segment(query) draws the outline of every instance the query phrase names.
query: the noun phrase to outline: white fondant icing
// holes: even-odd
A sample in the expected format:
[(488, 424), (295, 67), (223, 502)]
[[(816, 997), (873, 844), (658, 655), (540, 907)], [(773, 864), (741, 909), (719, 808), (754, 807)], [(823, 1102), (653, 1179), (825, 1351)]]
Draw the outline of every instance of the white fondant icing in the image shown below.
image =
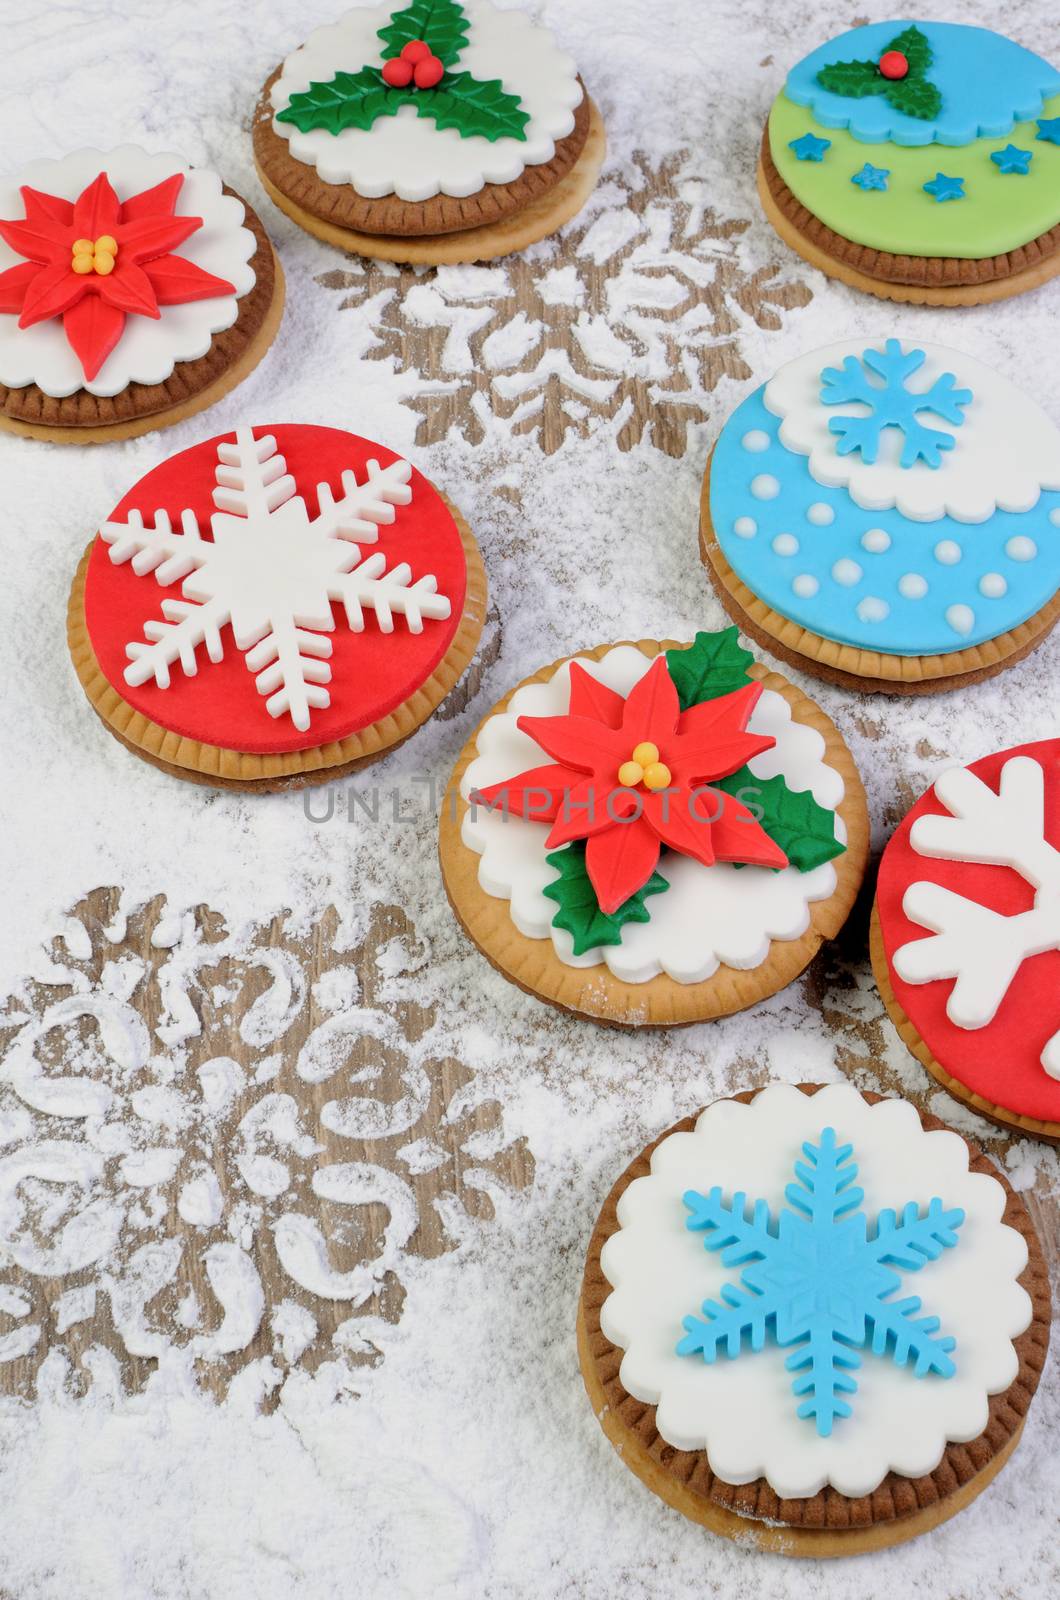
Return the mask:
[(913, 573), (906, 573), (900, 579), (898, 585), (899, 591), (905, 599), (922, 599), (927, 593), (929, 587), (926, 580), (919, 574)]
[(992, 572), (986, 574), (980, 579), (978, 587), (981, 594), (987, 598), (1002, 598), (1007, 593), (1008, 583), (1000, 573)]
[(820, 585), (818, 579), (808, 574), (800, 574), (794, 580), (792, 586), (794, 592), (799, 596), (805, 598), (811, 598), (819, 592)]
[(750, 483), (750, 493), (756, 498), (762, 500), (770, 500), (776, 498), (780, 490), (779, 480), (773, 474), (759, 474)]
[[(131, 383), (158, 384), (169, 378), (178, 362), (199, 359), (209, 351), (214, 335), (232, 326), (239, 313), (239, 300), (254, 287), (255, 274), (249, 263), (257, 247), (253, 233), (243, 225), (246, 211), (240, 201), (223, 193), (221, 178), (212, 171), (191, 168), (175, 154), (153, 155), (128, 144), (109, 151), (83, 149), (58, 159), (40, 159), (0, 179), (0, 216), (9, 219), (25, 216), (19, 187), (26, 185), (72, 201), (104, 170), (122, 202), (180, 172), (184, 177), (176, 208), (179, 215), (202, 217), (204, 225), (172, 252), (234, 285), (234, 294), (182, 304), (162, 306), (159, 319), (129, 314), (120, 340), (94, 379), (86, 380), (80, 362), (66, 338), (61, 318), (20, 329), (16, 314), (0, 314), (0, 383), (15, 389), (34, 383), (52, 398), (62, 398), (83, 389), (102, 398), (119, 394)], [(0, 272), (26, 260), (0, 239)]]
[(733, 530), (738, 537), (745, 538), (753, 538), (757, 532), (757, 524), (754, 519), (746, 516), (741, 516), (734, 521)]
[(1060, 507), (1054, 507), (1049, 514), (1049, 519), (1055, 526), (1060, 526)]
[(1005, 554), (1012, 560), (1020, 562), (1028, 562), (1034, 559), (1038, 553), (1038, 547), (1032, 539), (1026, 536), (1016, 535), (1007, 541), (1005, 547)]
[(971, 632), (975, 624), (975, 615), (972, 609), (966, 605), (957, 603), (948, 607), (945, 613), (946, 619), (951, 628), (960, 635), (966, 635)]
[(797, 554), (800, 548), (798, 539), (790, 533), (783, 533), (776, 536), (772, 542), (772, 547), (775, 553), (783, 557), (791, 557)]
[(943, 565), (957, 565), (962, 558), (962, 549), (954, 540), (943, 540), (938, 542), (934, 549), (935, 558)]
[(865, 550), (871, 553), (881, 554), (889, 550), (891, 543), (890, 535), (884, 529), (869, 529), (862, 537), (860, 543)]
[(842, 558), (835, 562), (831, 570), (832, 576), (836, 582), (845, 587), (853, 586), (860, 581), (864, 572), (858, 563), (849, 558)]
[(807, 520), (816, 526), (830, 526), (835, 520), (835, 512), (833, 508), (824, 502), (814, 502), (808, 509), (806, 514)]
[[(557, 142), (571, 133), (583, 94), (574, 61), (561, 50), (552, 33), (520, 10), (499, 11), (487, 0), (460, 0), (470, 25), (466, 44), (453, 68), (483, 81), (500, 80), (506, 92), (516, 94), (530, 117), (523, 140), (506, 137), (492, 142), (481, 135), (464, 137), (455, 129), (442, 130), (407, 104), (394, 116), (379, 117), (368, 130), (350, 128), (336, 135), (320, 129), (303, 134), (292, 124), (273, 120), (275, 132), (287, 141), (293, 157), (315, 168), (323, 182), (351, 185), (361, 196), (372, 198), (393, 194), (408, 202), (425, 201), (440, 193), (456, 197), (472, 196), (489, 183), (507, 184), (517, 180), (526, 168), (552, 161)], [(378, 35), (401, 3), (355, 8), (334, 23), (314, 30), (303, 46), (289, 57), (271, 91), (272, 107), (277, 113), (312, 82), (329, 82), (339, 70), (355, 73), (365, 65), (382, 66), (384, 46)]]
[[(642, 983), (663, 972), (681, 984), (703, 981), (722, 963), (748, 970), (767, 960), (771, 939), (798, 939), (809, 924), (809, 905), (834, 893), (837, 875), (831, 862), (803, 874), (791, 867), (778, 871), (724, 864), (707, 867), (670, 851), (662, 864), (670, 888), (650, 901), (650, 922), (625, 926), (621, 943), (574, 957), (571, 935), (551, 925), (557, 905), (542, 892), (556, 875), (546, 861), (547, 825), (471, 806), (465, 815), (461, 839), (480, 856), (478, 879), (485, 892), (509, 901), (513, 924), (528, 938), (550, 939), (558, 957), (568, 965), (587, 968), (604, 963), (619, 979)], [(465, 797), (548, 761), (538, 744), (515, 726), (519, 715), (557, 715), (569, 707), (569, 663), (564, 663), (547, 683), (525, 685), (514, 693), (507, 711), (490, 717), (477, 735), (478, 753), (466, 772), (460, 790)], [(844, 796), (842, 778), (824, 762), (825, 744), (819, 732), (793, 720), (786, 700), (768, 690), (761, 697), (748, 724), (750, 732), (775, 736), (777, 744), (749, 762), (759, 780), (782, 774), (792, 789), (811, 790), (819, 803), (835, 811)], [(598, 662), (577, 658), (588, 672), (625, 696), (651, 665), (649, 659), (632, 646), (617, 646)], [(845, 839), (842, 818), (836, 817), (837, 838)]]
[(743, 437), (741, 441), (743, 448), (753, 453), (760, 453), (768, 449), (770, 444), (770, 437), (766, 432), (760, 429), (754, 429), (748, 431)]
[(861, 620), (867, 622), (882, 622), (890, 615), (890, 608), (888, 603), (879, 597), (871, 596), (866, 596), (858, 602), (856, 609), (858, 615)]
[[(670, 1135), (655, 1149), (650, 1175), (629, 1185), (618, 1205), (619, 1230), (605, 1244), (601, 1266), (614, 1289), (600, 1311), (605, 1336), (624, 1350), (621, 1383), (637, 1400), (656, 1405), (658, 1430), (675, 1449), (707, 1451), (713, 1472), (736, 1485), (764, 1476), (781, 1497), (809, 1497), (829, 1483), (849, 1497), (871, 1493), (890, 1470), (916, 1479), (937, 1467), (948, 1442), (969, 1442), (987, 1426), (989, 1397), (1005, 1390), (1018, 1374), (1014, 1341), (1031, 1323), (1032, 1303), (1017, 1279), (1028, 1258), (1023, 1237), (1002, 1222), (1006, 1193), (993, 1177), (968, 1172), (968, 1146), (952, 1131), (925, 1132), (912, 1105), (891, 1099), (869, 1106), (849, 1084), (830, 1085), (809, 1098), (787, 1084), (767, 1087), (750, 1105), (721, 1101), (702, 1113), (693, 1132)], [(956, 1342), (953, 1377), (916, 1379), (912, 1370), (863, 1351), (851, 1417), (839, 1419), (829, 1437), (818, 1436), (811, 1421), (798, 1418), (784, 1351), (773, 1344), (712, 1363), (675, 1353), (683, 1319), (740, 1277), (685, 1226), (684, 1191), (717, 1187), (780, 1207), (803, 1141), (816, 1139), (827, 1125), (852, 1144), (868, 1216), (913, 1198), (923, 1207), (935, 1196), (966, 1213), (957, 1244), (919, 1274), (905, 1274), (896, 1298), (915, 1292)]]
[(932, 521), (947, 515), (969, 524), (985, 521), (998, 509), (1021, 512), (1033, 509), (1043, 489), (1060, 489), (1060, 431), (1032, 397), (967, 353), (915, 341), (904, 341), (902, 350), (923, 349), (926, 363), (909, 379), (909, 389), (925, 392), (942, 373), (954, 374), (958, 387), (971, 390), (973, 398), (963, 411), (963, 425), (957, 426), (927, 411), (920, 415), (929, 426), (955, 436), (955, 448), (943, 452), (940, 465), (933, 469), (921, 461), (906, 469), (899, 465), (903, 437), (892, 427), (882, 433), (877, 461), (869, 465), (856, 450), (840, 456), (838, 438), (828, 425), (837, 415), (865, 416), (869, 408), (854, 402), (832, 407), (821, 404), (821, 373), (825, 367), (840, 367), (848, 355), (860, 360), (866, 349), (883, 349), (884, 340), (847, 339), (807, 354), (785, 365), (765, 386), (764, 403), (769, 411), (781, 419), (780, 440), (789, 451), (808, 457), (811, 475), (824, 486), (847, 489), (857, 505), (870, 510), (897, 509), (911, 520)]

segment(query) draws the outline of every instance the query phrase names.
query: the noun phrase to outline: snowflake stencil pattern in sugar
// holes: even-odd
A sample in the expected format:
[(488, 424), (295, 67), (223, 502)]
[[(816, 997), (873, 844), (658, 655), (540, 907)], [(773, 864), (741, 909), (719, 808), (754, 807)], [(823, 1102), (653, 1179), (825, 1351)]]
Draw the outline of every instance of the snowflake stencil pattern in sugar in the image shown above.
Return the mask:
[(316, 485), (319, 513), (312, 519), (273, 437), (240, 427), (234, 443), (220, 442), (210, 541), (204, 538), (194, 513), (185, 510), (178, 533), (163, 510), (150, 526), (136, 509), (125, 522), (105, 521), (99, 530), (115, 565), (129, 561), (139, 577), (153, 572), (161, 587), (182, 581), (181, 597), (161, 600), (162, 619), (144, 625), (145, 641), (129, 641), (126, 681), (134, 687), (151, 680), (166, 689), (176, 664), (190, 677), (198, 671), (200, 647), (213, 664), (224, 658), (224, 629), (230, 629), (272, 717), (288, 716), (298, 730), (308, 730), (313, 710), (329, 706), (334, 605), (341, 605), (349, 629), (363, 632), (365, 610), (373, 610), (381, 633), (393, 632), (395, 615), (402, 615), (411, 633), (421, 633), (425, 618), (446, 619), (452, 607), (430, 574), (413, 581), (407, 562), (390, 569), (381, 551), (363, 556), (360, 546), (378, 541), (380, 525), (395, 522), (396, 509), (412, 503), (411, 466), (401, 458), (384, 467), (369, 459), (365, 483), (359, 485), (352, 469), (342, 473), (342, 494), (337, 500), (328, 483)]
[(173, 918), (158, 901), (126, 920), (117, 890), (98, 890), (78, 907), (50, 953), (50, 967), (9, 998), (0, 1022), (0, 1393), (138, 1389), (158, 1370), (187, 1375), (206, 1391), (223, 1398), (234, 1378), (264, 1407), (279, 1401), (287, 1375), (317, 1374), (338, 1392), (358, 1389), (358, 1370), (379, 1362), (385, 1330), (401, 1316), (407, 1263), (452, 1251), (475, 1222), (493, 1217), (495, 1196), (527, 1186), (534, 1166), (523, 1142), (504, 1139), (500, 1106), (476, 1093), (469, 1069), (430, 1048), (436, 1010), (421, 998), (427, 953), (402, 910), (377, 906), (361, 942), (342, 949), (333, 912), (299, 935), (282, 919), (236, 940), (208, 909)]
[(748, 1346), (760, 1353), (769, 1332), (781, 1348), (795, 1347), (786, 1359), (800, 1418), (814, 1419), (819, 1436), (830, 1436), (835, 1421), (853, 1413), (847, 1397), (858, 1390), (852, 1372), (862, 1365), (857, 1351), (864, 1346), (902, 1366), (912, 1363), (915, 1377), (953, 1375), (955, 1338), (938, 1335), (938, 1318), (917, 1316), (922, 1304), (915, 1295), (897, 1301), (890, 1298), (902, 1283), (898, 1271), (916, 1271), (955, 1245), (965, 1213), (933, 1197), (922, 1217), (918, 1203), (910, 1200), (900, 1213), (882, 1209), (872, 1232), (862, 1206), (864, 1191), (854, 1186), (858, 1170), (851, 1145), (838, 1145), (834, 1129), (823, 1128), (816, 1145), (807, 1141), (794, 1168), (798, 1182), (786, 1186), (787, 1205), (775, 1221), (766, 1200), (757, 1200), (748, 1221), (746, 1194), (737, 1192), (728, 1202), (718, 1187), (705, 1196), (691, 1190), (683, 1197), (690, 1213), (686, 1227), (703, 1232), (705, 1249), (719, 1252), (724, 1267), (743, 1266), (740, 1286), (725, 1284), (719, 1301), (704, 1301), (702, 1318), (686, 1316), (678, 1353), (714, 1362), (720, 1350), (734, 1359)]
[(689, 428), (711, 416), (710, 396), (723, 378), (745, 381), (753, 374), (741, 351), (746, 336), (757, 329), (777, 331), (785, 313), (810, 303), (810, 290), (778, 265), (754, 266), (743, 239), (752, 225), (746, 220), (720, 218), (705, 201), (706, 183), (689, 169), (689, 152), (680, 152), (656, 167), (640, 154), (606, 174), (582, 214), (555, 237), (499, 264), (416, 269), (375, 262), (323, 272), (316, 282), (341, 293), (340, 310), (354, 310), (367, 333), (365, 356), (390, 363), (402, 376), (408, 406), (420, 416), (417, 445), (437, 444), (454, 428), (473, 445), (494, 433), (532, 438), (546, 455), (557, 451), (568, 437), (583, 438), (605, 428), (624, 452), (645, 440), (673, 458), (689, 449)]
[[(867, 407), (865, 414), (835, 416), (829, 420), (829, 430), (838, 437), (837, 453), (844, 456), (857, 450), (868, 465), (876, 462), (883, 433), (891, 427), (902, 432), (901, 468), (909, 469), (920, 460), (933, 469), (941, 464), (941, 452), (953, 449), (956, 442), (953, 435), (920, 422), (920, 412), (929, 412), (959, 427), (964, 423), (963, 410), (974, 398), (970, 389), (956, 389), (954, 374), (942, 373), (926, 391), (909, 390), (906, 382), (925, 363), (925, 353), (919, 349), (903, 354), (900, 340), (887, 339), (884, 350), (866, 349), (860, 359), (848, 355), (841, 368), (827, 367), (821, 372), (821, 402), (827, 406), (854, 403)], [(872, 374), (883, 382), (874, 383)]]

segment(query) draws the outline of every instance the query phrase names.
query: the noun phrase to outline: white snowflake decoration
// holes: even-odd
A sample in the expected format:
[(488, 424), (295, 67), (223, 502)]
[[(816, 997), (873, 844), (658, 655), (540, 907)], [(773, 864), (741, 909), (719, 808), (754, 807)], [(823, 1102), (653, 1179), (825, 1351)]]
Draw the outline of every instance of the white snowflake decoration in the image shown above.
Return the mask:
[[(903, 909), (908, 919), (931, 931), (933, 937), (911, 941), (895, 951), (894, 966), (902, 980), (915, 985), (948, 978), (956, 979), (945, 1009), (952, 1023), (973, 1031), (991, 1023), (1023, 962), (1060, 947), (1060, 852), (1045, 837), (1045, 776), (1040, 762), (1024, 756), (1010, 758), (1002, 769), (998, 794), (966, 768), (955, 768), (936, 780), (935, 793), (951, 815), (919, 817), (911, 829), (911, 844), (918, 853), (931, 858), (1003, 866), (1016, 871), (1035, 891), (1034, 907), (1011, 916), (929, 881), (913, 882), (904, 894)], [(1046, 1043), (1040, 1060), (1047, 1073), (1060, 1080), (1060, 1029)]]
[(181, 584), (181, 598), (162, 599), (163, 619), (145, 622), (145, 641), (130, 641), (125, 679), (133, 687), (153, 679), (160, 689), (168, 689), (174, 664), (190, 677), (197, 673), (200, 646), (213, 664), (222, 661), (225, 628), (229, 627), (272, 717), (287, 715), (300, 732), (309, 729), (312, 711), (329, 706), (331, 640), (326, 635), (336, 627), (333, 603), (341, 604), (350, 630), (363, 631), (365, 610), (373, 611), (383, 634), (393, 632), (395, 614), (402, 614), (411, 633), (421, 633), (425, 618), (446, 619), (452, 606), (430, 574), (412, 581), (412, 568), (403, 562), (387, 571), (387, 558), (379, 551), (363, 557), (360, 546), (377, 542), (379, 525), (395, 522), (395, 507), (411, 503), (411, 465), (400, 458), (384, 468), (370, 459), (365, 483), (358, 484), (353, 470), (342, 472), (342, 496), (336, 499), (328, 483), (317, 485), (319, 513), (312, 519), (272, 435), (255, 439), (252, 428), (238, 428), (235, 443), (219, 443), (211, 541), (204, 538), (194, 512), (184, 510), (179, 533), (163, 509), (149, 526), (140, 511), (131, 511), (126, 522), (107, 521), (99, 530), (116, 565), (129, 560), (138, 576), (154, 572), (159, 585)]

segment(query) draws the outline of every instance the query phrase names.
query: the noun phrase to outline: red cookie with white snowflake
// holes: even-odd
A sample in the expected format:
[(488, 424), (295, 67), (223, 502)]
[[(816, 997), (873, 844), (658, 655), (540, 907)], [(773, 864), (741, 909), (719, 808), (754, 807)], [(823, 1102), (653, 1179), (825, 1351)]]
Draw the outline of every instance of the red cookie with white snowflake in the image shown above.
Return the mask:
[(220, 399), (258, 364), (278, 330), (284, 299), (283, 274), (258, 217), (213, 171), (189, 167), (178, 155), (153, 155), (129, 144), (110, 151), (82, 150), (56, 160), (39, 160), (0, 180), (0, 429), (62, 443), (89, 443), (141, 434), (183, 419)]
[(1015, 747), (943, 773), (907, 816), (883, 852), (872, 929), (873, 966), (881, 994), (906, 1045), (952, 1095), (1002, 1125), (1060, 1141), (1060, 738)]
[(82, 559), (71, 593), (67, 630), (74, 664), (90, 701), (111, 732), (136, 753), (180, 777), (207, 784), (273, 790), (324, 781), (375, 759), (404, 740), (431, 715), (470, 663), (482, 630), (487, 584), (476, 542), (459, 513), (410, 463), (385, 448), (340, 430), (307, 424), (241, 429), (172, 456), (137, 482), (104, 522)]

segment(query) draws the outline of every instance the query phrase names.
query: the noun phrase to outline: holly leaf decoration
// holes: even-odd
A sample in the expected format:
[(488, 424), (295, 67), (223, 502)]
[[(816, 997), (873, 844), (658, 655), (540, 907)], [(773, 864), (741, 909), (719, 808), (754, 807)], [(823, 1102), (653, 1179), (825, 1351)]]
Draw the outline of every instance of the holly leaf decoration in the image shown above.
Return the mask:
[(643, 923), (650, 920), (650, 913), (645, 903), (647, 897), (669, 889), (669, 882), (657, 871), (613, 913), (607, 914), (601, 910), (586, 868), (584, 843), (576, 842), (549, 853), (546, 859), (558, 874), (557, 879), (545, 887), (544, 894), (557, 903), (559, 909), (553, 918), (553, 925), (569, 932), (573, 939), (574, 955), (581, 955), (595, 948), (620, 943), (626, 923)]
[(482, 137), (492, 142), (505, 138), (525, 140), (529, 117), (517, 95), (506, 92), (501, 80), (477, 80), (471, 73), (451, 70), (466, 44), (469, 22), (457, 0), (412, 0), (411, 4), (392, 15), (390, 23), (379, 31), (385, 61), (399, 56), (409, 41), (422, 40), (447, 68), (437, 85), (431, 88), (391, 87), (384, 81), (380, 67), (366, 65), (355, 72), (339, 71), (327, 82), (312, 82), (307, 90), (292, 94), (289, 105), (277, 114), (277, 121), (291, 123), (304, 133), (321, 130), (337, 135), (349, 128), (369, 130), (381, 116), (396, 116), (404, 105), (412, 105), (419, 117), (434, 121), (439, 130), (455, 129), (462, 137)]
[(413, 41), (423, 41), (446, 68), (453, 65), (466, 45), (469, 23), (461, 5), (455, 0), (413, 0), (406, 8), (393, 14), (390, 23), (377, 33), (384, 44), (384, 60), (399, 57), (405, 45)]
[(881, 93), (893, 108), (906, 115), (923, 120), (932, 120), (942, 108), (942, 92), (925, 76), (933, 61), (933, 52), (926, 36), (914, 23), (896, 35), (884, 48), (880, 56), (896, 51), (904, 56), (908, 65), (907, 75), (900, 79), (888, 79), (881, 74), (877, 61), (852, 61), (835, 63), (824, 67), (817, 73), (817, 81), (823, 88), (843, 97), (858, 98)]
[(746, 805), (764, 830), (785, 853), (790, 864), (802, 872), (809, 871), (843, 853), (846, 847), (835, 837), (835, 813), (817, 803), (810, 791), (791, 790), (781, 774), (766, 780), (758, 778), (747, 765), (728, 777), (712, 781), (710, 787), (729, 793)]
[(690, 647), (666, 651), (667, 671), (677, 690), (682, 711), (744, 687), (749, 680), (747, 669), (754, 659), (752, 653), (742, 648), (738, 641), (738, 628), (734, 625), (714, 633), (699, 632)]

